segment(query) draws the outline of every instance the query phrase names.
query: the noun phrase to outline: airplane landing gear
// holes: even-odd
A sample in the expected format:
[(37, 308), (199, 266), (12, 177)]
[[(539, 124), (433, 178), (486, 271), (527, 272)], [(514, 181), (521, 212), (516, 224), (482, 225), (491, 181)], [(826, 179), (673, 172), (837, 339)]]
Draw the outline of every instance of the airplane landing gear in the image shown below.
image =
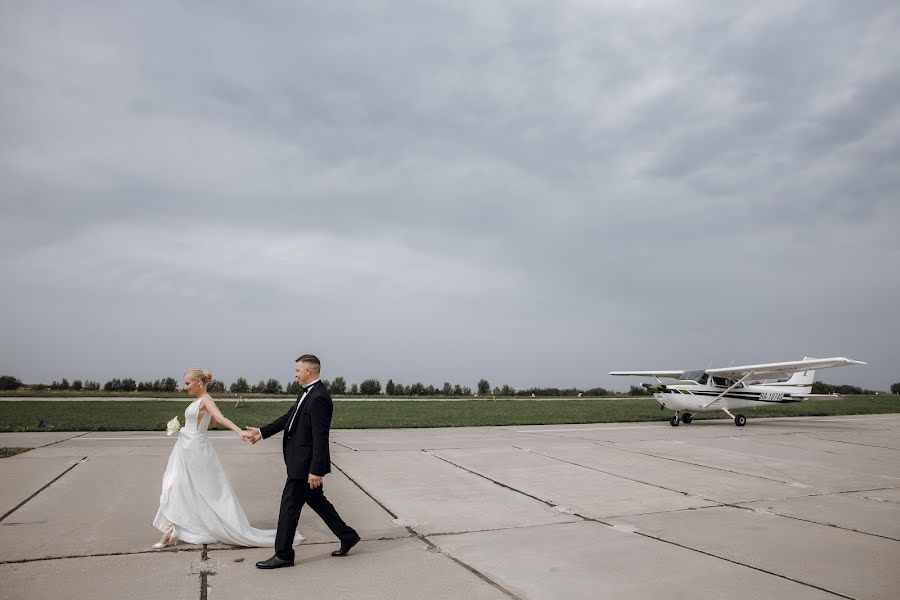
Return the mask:
[(693, 415), (690, 413), (683, 413), (685, 414), (681, 417), (681, 421), (686, 424), (690, 424), (691, 423), (693, 419)]
[(746, 422), (746, 418), (745, 416), (741, 414), (737, 414), (734, 418), (735, 425), (739, 427), (741, 427), (745, 426)]
[(679, 425), (680, 421), (679, 416), (677, 413), (671, 417), (669, 421), (671, 426), (675, 427)]

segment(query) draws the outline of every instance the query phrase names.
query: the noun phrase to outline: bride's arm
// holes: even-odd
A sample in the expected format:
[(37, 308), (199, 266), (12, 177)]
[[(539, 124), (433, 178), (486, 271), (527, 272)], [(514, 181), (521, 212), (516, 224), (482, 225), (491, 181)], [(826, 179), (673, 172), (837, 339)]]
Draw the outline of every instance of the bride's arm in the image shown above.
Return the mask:
[(210, 413), (211, 417), (214, 421), (223, 425), (236, 433), (241, 437), (245, 432), (223, 415), (211, 397), (205, 396), (201, 401), (202, 406)]

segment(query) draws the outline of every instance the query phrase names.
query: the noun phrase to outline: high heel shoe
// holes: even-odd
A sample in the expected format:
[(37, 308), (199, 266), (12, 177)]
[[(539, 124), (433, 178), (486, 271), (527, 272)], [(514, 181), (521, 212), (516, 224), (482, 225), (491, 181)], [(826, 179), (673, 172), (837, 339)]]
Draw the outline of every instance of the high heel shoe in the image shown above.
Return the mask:
[(174, 534), (174, 524), (169, 524), (164, 531), (164, 535), (166, 536), (164, 541), (153, 544), (152, 548), (157, 550), (167, 547), (171, 541), (175, 545), (177, 545), (177, 538)]

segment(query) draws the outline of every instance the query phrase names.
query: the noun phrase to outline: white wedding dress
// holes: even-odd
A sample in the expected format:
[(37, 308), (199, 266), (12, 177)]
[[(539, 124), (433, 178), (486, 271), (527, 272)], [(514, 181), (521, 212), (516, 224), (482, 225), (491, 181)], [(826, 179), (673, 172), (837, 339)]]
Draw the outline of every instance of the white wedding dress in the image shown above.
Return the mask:
[[(252, 547), (274, 547), (276, 530), (262, 530), (251, 527), (230, 483), (227, 475), (209, 438), (207, 430), (212, 417), (207, 411), (198, 426), (200, 399), (196, 399), (185, 411), (185, 425), (180, 431), (163, 476), (159, 510), (152, 524), (163, 533), (170, 524), (174, 524), (173, 538), (194, 544), (222, 543)], [(294, 541), (295, 545), (303, 540), (303, 536), (298, 533)]]

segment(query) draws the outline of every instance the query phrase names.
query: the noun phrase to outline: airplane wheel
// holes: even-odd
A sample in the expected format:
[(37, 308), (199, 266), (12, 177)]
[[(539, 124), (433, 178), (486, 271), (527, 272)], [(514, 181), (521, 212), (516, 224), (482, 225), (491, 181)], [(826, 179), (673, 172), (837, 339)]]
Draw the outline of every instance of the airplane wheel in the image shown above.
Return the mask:
[(678, 415), (674, 415), (670, 418), (669, 422), (673, 427), (678, 426), (680, 421)]
[(743, 414), (738, 414), (737, 416), (736, 414), (734, 421), (735, 421), (735, 425), (739, 427), (743, 427), (746, 423), (746, 418)]
[(682, 416), (681, 421), (686, 424), (690, 424), (693, 421), (693, 417), (690, 413), (686, 413)]

